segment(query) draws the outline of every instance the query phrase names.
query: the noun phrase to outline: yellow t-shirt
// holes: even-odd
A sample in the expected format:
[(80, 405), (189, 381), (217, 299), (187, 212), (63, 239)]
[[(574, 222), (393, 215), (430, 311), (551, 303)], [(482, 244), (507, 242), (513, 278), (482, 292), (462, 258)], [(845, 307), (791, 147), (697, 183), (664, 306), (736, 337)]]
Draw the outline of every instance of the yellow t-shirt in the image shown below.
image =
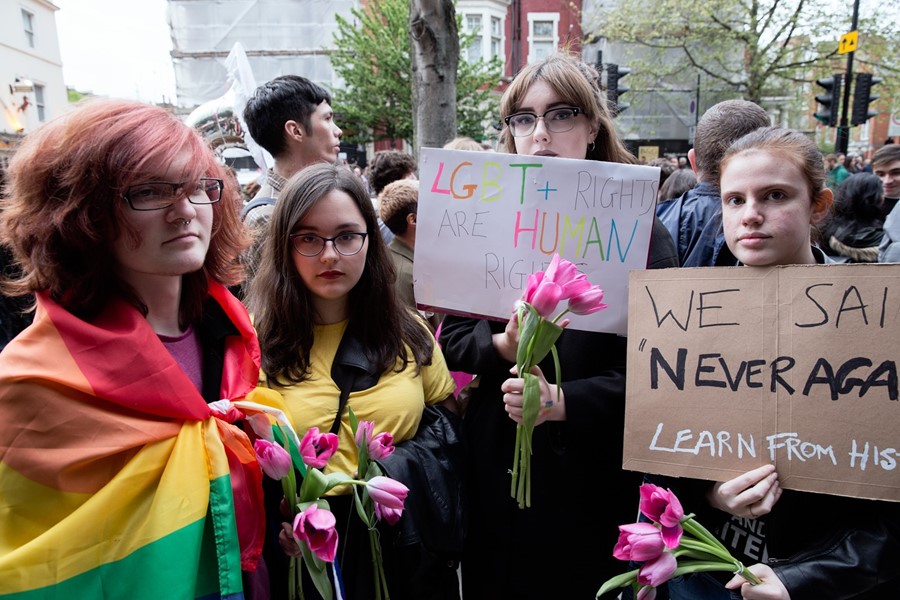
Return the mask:
[[(386, 431), (391, 433), (396, 443), (412, 438), (417, 431), (425, 405), (443, 401), (455, 391), (455, 384), (450, 374), (441, 351), (435, 342), (431, 365), (423, 366), (417, 376), (412, 359), (412, 353), (408, 350), (411, 362), (402, 372), (386, 371), (372, 388), (350, 394), (347, 402), (359, 421), (374, 421), (374, 434)], [(329, 432), (337, 412), (340, 390), (331, 377), (331, 367), (348, 322), (344, 321), (336, 324), (316, 326), (314, 330), (314, 342), (310, 353), (311, 373), (308, 379), (298, 384), (282, 387), (272, 383), (271, 387), (282, 394), (300, 439), (310, 427), (318, 427), (321, 433)], [(340, 426), (338, 452), (328, 461), (324, 473), (341, 472), (352, 475), (357, 469), (357, 456), (356, 445), (346, 408)]]

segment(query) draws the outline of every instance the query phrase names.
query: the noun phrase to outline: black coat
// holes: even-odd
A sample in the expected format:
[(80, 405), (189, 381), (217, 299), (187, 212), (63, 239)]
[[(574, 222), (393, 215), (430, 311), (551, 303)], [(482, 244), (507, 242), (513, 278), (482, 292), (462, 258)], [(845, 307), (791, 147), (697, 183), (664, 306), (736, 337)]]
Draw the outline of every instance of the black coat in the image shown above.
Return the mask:
[[(623, 571), (623, 563), (611, 557), (618, 534), (618, 525), (636, 520), (641, 475), (621, 469), (625, 402), (626, 338), (612, 334), (565, 330), (557, 342), (567, 413), (565, 422), (546, 422), (534, 429), (533, 439), (531, 508), (519, 509), (510, 492), (516, 425), (505, 413), (500, 386), (510, 375), (511, 364), (496, 356), (490, 336), (503, 331), (506, 323), (449, 316), (444, 320), (440, 340), (450, 369), (480, 374), (464, 419), (466, 441), (469, 526), (462, 566), (463, 596), (467, 600), (507, 598), (525, 599), (572, 598), (593, 598), (604, 580)], [(675, 245), (664, 226), (656, 219), (651, 242), (649, 268), (677, 266)], [(540, 366), (548, 381), (554, 384), (554, 368), (549, 357)]]

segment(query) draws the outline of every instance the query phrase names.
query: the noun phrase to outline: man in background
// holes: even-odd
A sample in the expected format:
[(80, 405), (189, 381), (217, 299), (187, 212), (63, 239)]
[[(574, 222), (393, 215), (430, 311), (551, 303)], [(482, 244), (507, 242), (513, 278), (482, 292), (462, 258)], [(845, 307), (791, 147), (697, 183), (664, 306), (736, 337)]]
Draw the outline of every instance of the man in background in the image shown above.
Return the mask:
[[(676, 244), (681, 266), (697, 266), (712, 264), (714, 255), (721, 246), (715, 243), (715, 234), (710, 240), (700, 244), (701, 233), (711, 218), (715, 218), (716, 224), (721, 213), (721, 200), (718, 186), (719, 162), (730, 145), (739, 138), (761, 127), (770, 126), (771, 120), (765, 110), (756, 104), (745, 100), (727, 100), (710, 107), (703, 115), (697, 125), (693, 148), (688, 151), (688, 159), (697, 177), (698, 184), (676, 199), (657, 205), (657, 215), (669, 231)], [(696, 250), (693, 265), (687, 265), (687, 259)]]
[(245, 209), (242, 217), (252, 233), (253, 243), (243, 259), (247, 278), (242, 286), (245, 290), (257, 269), (263, 237), (274, 209), (275, 200), (289, 178), (307, 166), (320, 162), (335, 163), (338, 158), (342, 130), (335, 124), (330, 95), (323, 87), (301, 76), (285, 75), (276, 78), (258, 87), (244, 109), (243, 116), (252, 139), (271, 154), (275, 162), (267, 172), (265, 182)]

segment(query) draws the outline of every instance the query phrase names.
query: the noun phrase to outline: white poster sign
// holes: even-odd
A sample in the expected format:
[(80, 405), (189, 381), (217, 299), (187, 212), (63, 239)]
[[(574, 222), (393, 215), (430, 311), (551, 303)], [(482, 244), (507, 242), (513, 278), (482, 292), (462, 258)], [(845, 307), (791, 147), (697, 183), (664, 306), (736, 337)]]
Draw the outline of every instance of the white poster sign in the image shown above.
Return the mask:
[(420, 181), (414, 271), (416, 302), (422, 309), (508, 320), (516, 302), (521, 296), (531, 273), (545, 270), (555, 253), (576, 264), (592, 283), (603, 288), (609, 308), (585, 317), (573, 315), (570, 328), (626, 334), (628, 277), (630, 270), (646, 268), (651, 231), (654, 220), (659, 174), (657, 167), (488, 152), (456, 151), (422, 148), (419, 161)]

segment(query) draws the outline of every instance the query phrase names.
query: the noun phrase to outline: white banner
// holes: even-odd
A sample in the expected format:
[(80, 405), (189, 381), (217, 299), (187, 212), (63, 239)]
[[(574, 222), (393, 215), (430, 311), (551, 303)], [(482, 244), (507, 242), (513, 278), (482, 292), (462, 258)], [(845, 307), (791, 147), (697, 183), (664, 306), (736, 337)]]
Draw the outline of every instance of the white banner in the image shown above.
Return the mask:
[(585, 317), (573, 315), (570, 328), (626, 334), (628, 277), (630, 270), (646, 268), (660, 169), (646, 166), (488, 152), (454, 151), (422, 148), (419, 163), (420, 179), (414, 271), (416, 301), (420, 308), (458, 314), (466, 314), (508, 320), (516, 301), (520, 298), (531, 273), (545, 269), (555, 253), (576, 264), (592, 284), (602, 287), (609, 308)]

